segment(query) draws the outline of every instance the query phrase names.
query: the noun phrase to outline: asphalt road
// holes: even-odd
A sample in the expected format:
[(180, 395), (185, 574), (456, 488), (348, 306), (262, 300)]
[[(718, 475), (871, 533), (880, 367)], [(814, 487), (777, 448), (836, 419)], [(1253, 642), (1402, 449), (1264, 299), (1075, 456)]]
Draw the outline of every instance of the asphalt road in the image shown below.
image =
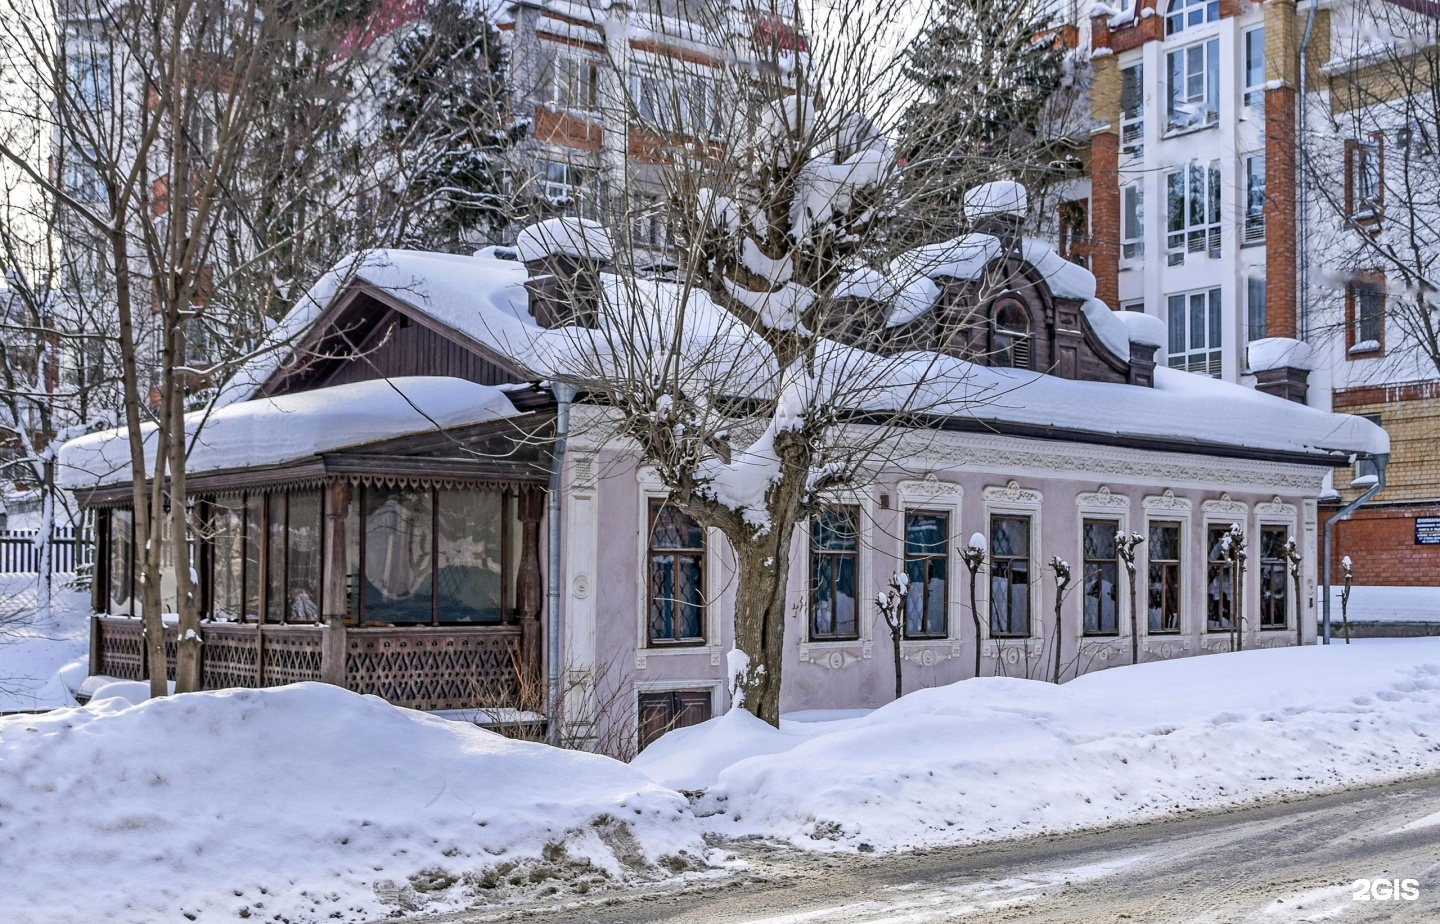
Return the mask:
[[(751, 844), (737, 848), (742, 870), (714, 881), (577, 899), (572, 897), (457, 915), (411, 919), (432, 924), (671, 922), (690, 924), (925, 924), (932, 922), (1052, 922), (1056, 924), (1138, 924), (1250, 922), (1440, 922), (1440, 775), (1385, 786), (1073, 836), (1036, 838), (996, 845), (944, 849), (902, 855), (823, 857)], [(1414, 880), (1415, 898), (1354, 899), (1359, 879)]]

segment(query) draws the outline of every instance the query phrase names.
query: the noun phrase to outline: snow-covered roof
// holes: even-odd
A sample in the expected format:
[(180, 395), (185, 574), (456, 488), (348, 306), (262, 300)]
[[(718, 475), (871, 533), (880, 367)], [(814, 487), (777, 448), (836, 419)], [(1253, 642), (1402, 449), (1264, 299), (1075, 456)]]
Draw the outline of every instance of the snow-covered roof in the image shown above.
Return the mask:
[[(206, 414), (197, 412), (186, 415), (187, 438), (193, 442), (186, 468), (189, 474), (284, 464), (314, 457), (320, 454), (390, 438), (472, 425), (513, 416), (519, 413), (501, 389), (460, 379), (436, 376), (367, 381), (235, 403)], [(130, 475), (128, 431), (123, 427), (93, 433), (65, 443), (58, 456), (60, 482), (69, 489), (86, 488), (126, 481)], [(144, 428), (148, 471), (153, 467), (156, 427), (148, 423)]]
[[(1156, 369), (1154, 388), (1065, 379), (1034, 372), (992, 368), (926, 351), (883, 357), (823, 339), (818, 353), (820, 378), (846, 383), (846, 394), (865, 410), (916, 409), (996, 423), (1059, 428), (1069, 432), (1193, 445), (1227, 446), (1259, 452), (1348, 454), (1388, 451), (1388, 438), (1382, 428), (1360, 418), (1316, 410), (1235, 384), (1165, 368)], [(379, 251), (347, 264), (336, 274), (368, 283), (411, 309), (491, 349), (538, 380), (595, 375), (597, 369), (632, 366), (639, 357), (664, 354), (679, 313), (685, 314), (685, 350), (693, 382), (714, 390), (746, 395), (773, 388), (780, 377), (760, 337), (698, 290), (667, 282), (603, 274), (600, 329), (540, 328), (529, 314), (524, 265), (487, 255), (463, 256), (407, 251)], [(1026, 242), (1026, 253), (1071, 297), (1080, 298), (1092, 326), (1110, 348), (1127, 357), (1132, 334), (1139, 343), (1164, 339), (1156, 325), (1124, 318), (1093, 297), (1093, 277), (1082, 268), (1042, 253), (1043, 242)], [(323, 281), (278, 328), (273, 338), (281, 346), (310, 326), (337, 289), (334, 280)], [(228, 392), (232, 400), (250, 394), (276, 370), (279, 356), (257, 360)], [(954, 272), (961, 258), (934, 250), (926, 258)], [(872, 275), (856, 275), (855, 289), (884, 289)], [(987, 252), (993, 246), (981, 236), (965, 245)], [(635, 346), (638, 338), (653, 342), (653, 348)]]

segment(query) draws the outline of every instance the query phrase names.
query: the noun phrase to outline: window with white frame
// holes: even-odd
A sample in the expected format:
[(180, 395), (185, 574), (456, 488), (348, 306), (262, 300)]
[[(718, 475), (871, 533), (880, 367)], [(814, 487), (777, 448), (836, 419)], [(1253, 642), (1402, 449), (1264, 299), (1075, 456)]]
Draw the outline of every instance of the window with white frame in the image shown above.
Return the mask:
[(1246, 194), (1242, 241), (1243, 245), (1263, 243), (1265, 239), (1265, 214), (1266, 166), (1264, 153), (1248, 155), (1244, 159), (1246, 179)]
[(1264, 338), (1266, 334), (1267, 319), (1266, 314), (1266, 285), (1264, 276), (1250, 276), (1247, 280), (1247, 340), (1252, 341)]
[(69, 50), (65, 63), (72, 103), (74, 107), (85, 113), (94, 113), (108, 106), (111, 84), (111, 63), (107, 53), (96, 48)]
[(1219, 19), (1219, 0), (1169, 0), (1166, 10), (1166, 35), (1172, 35)]
[(1170, 265), (1182, 264), (1186, 253), (1205, 253), (1218, 258), (1221, 242), (1221, 172), (1218, 160), (1203, 164), (1197, 161), (1179, 170), (1168, 173), (1166, 177), (1167, 205), (1167, 248)]
[(1217, 125), (1219, 113), (1219, 38), (1211, 39), (1170, 52), (1167, 56), (1169, 78), (1167, 90), (1167, 117), (1169, 129), (1175, 131)]
[(541, 195), (552, 205), (569, 215), (593, 219), (596, 215), (595, 172), (591, 168), (577, 166), (563, 161), (539, 161), (538, 166), (538, 177)]
[(1222, 373), (1221, 335), (1222, 331), (1221, 306), (1221, 289), (1215, 288), (1204, 291), (1177, 294), (1168, 296), (1169, 366), (1219, 378)]
[(1264, 100), (1265, 76), (1265, 57), (1264, 28), (1262, 26), (1246, 31), (1243, 35), (1243, 104), (1247, 107), (1262, 107)]
[(1121, 150), (1139, 157), (1143, 152), (1144, 128), (1144, 98), (1143, 63), (1136, 63), (1121, 70), (1121, 115), (1120, 136)]
[(1121, 190), (1122, 221), (1122, 256), (1128, 259), (1143, 256), (1144, 250), (1144, 225), (1143, 188), (1140, 182), (1124, 185)]
[(555, 58), (553, 71), (554, 81), (552, 90), (554, 103), (561, 109), (594, 114), (598, 109), (598, 67), (595, 61), (568, 54), (562, 54)]

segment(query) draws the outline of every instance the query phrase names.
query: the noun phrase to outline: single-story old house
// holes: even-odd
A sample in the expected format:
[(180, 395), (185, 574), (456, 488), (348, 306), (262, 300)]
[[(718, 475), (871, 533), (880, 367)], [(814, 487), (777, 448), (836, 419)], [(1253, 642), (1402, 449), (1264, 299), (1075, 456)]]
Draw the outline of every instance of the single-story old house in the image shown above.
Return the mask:
[[(261, 686), (318, 678), (428, 711), (515, 705), (553, 678), (571, 695), (570, 718), (587, 724), (599, 745), (620, 750), (728, 708), (725, 655), (732, 646), (733, 563), (723, 540), (668, 503), (661, 479), (601, 426), (610, 411), (579, 396), (556, 474), (553, 334), (592, 326), (624, 288), (599, 253), (578, 251), (563, 233), (523, 235), (516, 254), (492, 249), (470, 256), (388, 250), (361, 256), (316, 288), (275, 334), (285, 350), (238, 376), (216, 409), (193, 423), (188, 486), (202, 530), (194, 551), (204, 622), (203, 676), (206, 687)], [(1066, 677), (1117, 664), (1229, 651), (1238, 608), (1247, 648), (1305, 644), (1315, 640), (1317, 498), (1328, 472), (1389, 450), (1385, 432), (1371, 423), (1164, 366), (1165, 330), (1158, 318), (1113, 311), (1094, 298), (1093, 276), (1000, 221), (961, 239), (914, 252), (903, 261), (923, 282), (896, 286), (874, 273), (855, 273), (823, 330), (837, 341), (882, 330), (879, 352), (939, 355), (965, 373), (963, 387), (998, 398), (930, 415), (876, 476), (811, 521), (793, 545), (783, 709), (876, 707), (895, 695), (889, 632), (873, 601), (898, 569), (911, 577), (902, 650), (906, 689), (970, 678), (979, 646), (983, 674), (1042, 677), (1058, 643)], [(126, 443), (122, 430), (77, 438), (61, 451), (62, 478), (98, 518), (92, 673), (143, 678)], [(1237, 601), (1222, 550), (1233, 524), (1247, 536), (1248, 563)], [(975, 621), (962, 551), (983, 548)], [(1057, 623), (1052, 556), (1073, 563)], [(1134, 604), (1119, 544), (1136, 533)], [(649, 297), (678, 299), (673, 282), (644, 280)], [(1298, 581), (1290, 575), (1289, 540), (1299, 553)], [(985, 274), (1006, 284), (985, 291), (975, 283)]]

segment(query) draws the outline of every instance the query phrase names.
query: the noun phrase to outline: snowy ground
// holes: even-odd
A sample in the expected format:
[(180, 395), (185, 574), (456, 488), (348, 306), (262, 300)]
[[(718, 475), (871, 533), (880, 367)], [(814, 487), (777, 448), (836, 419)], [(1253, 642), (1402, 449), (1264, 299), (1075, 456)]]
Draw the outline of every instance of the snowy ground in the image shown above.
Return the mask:
[(87, 592), (56, 588), (49, 617), (37, 612), (38, 595), (35, 576), (0, 575), (0, 712), (43, 709), (74, 704), (69, 691), (56, 674), (65, 664), (86, 657), (89, 640), (89, 601)]
[(1372, 640), (1349, 646), (1255, 651), (1111, 669), (1057, 687), (1043, 682), (994, 678), (920, 691), (862, 717), (772, 729), (743, 713), (730, 713), (698, 727), (671, 732), (633, 763), (662, 784), (704, 793), (692, 799), (709, 830), (723, 836), (761, 835), (816, 849), (881, 850), (964, 843), (1099, 826), (1292, 793), (1310, 792), (1440, 770), (1440, 639)]
[(43, 715), (0, 718), (0, 920), (10, 924), (88, 921), (226, 920), (356, 921), (380, 918), (401, 909), (462, 907), (500, 893), (514, 880), (529, 884), (554, 879), (577, 891), (622, 879), (668, 876), (699, 866), (706, 850), (684, 798), (611, 759), (506, 739), (468, 724), (431, 717), (321, 684), (173, 696), (134, 707), (118, 698)]
[[(1353, 622), (1440, 622), (1440, 587), (1412, 587), (1353, 586), (1347, 616)], [(1339, 626), (1341, 616), (1340, 587), (1332, 587), (1332, 630)]]

